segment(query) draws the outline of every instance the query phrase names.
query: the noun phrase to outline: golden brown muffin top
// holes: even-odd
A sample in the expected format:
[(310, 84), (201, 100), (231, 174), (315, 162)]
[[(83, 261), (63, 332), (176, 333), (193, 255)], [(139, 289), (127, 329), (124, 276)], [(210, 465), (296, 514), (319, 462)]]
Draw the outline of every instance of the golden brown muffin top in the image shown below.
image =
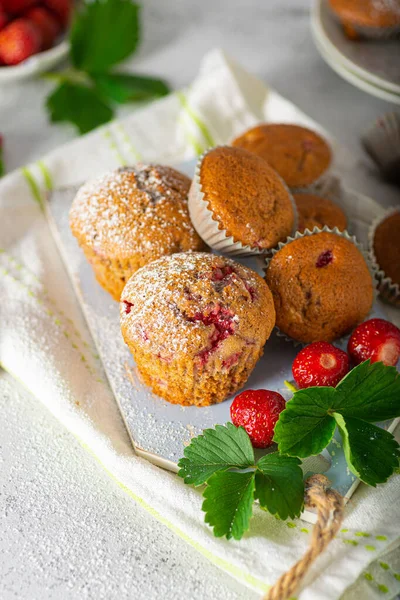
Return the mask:
[(373, 244), (374, 253), (380, 269), (383, 270), (386, 276), (391, 278), (394, 283), (400, 284), (400, 210), (387, 217), (377, 226), (374, 237)]
[(195, 231), (189, 217), (187, 199), (191, 181), (187, 176), (168, 166), (152, 165), (138, 165), (118, 169), (84, 185), (78, 192), (73, 202), (70, 214), (70, 224), (72, 232), (81, 244), (88, 246), (101, 256), (119, 259), (129, 258), (133, 253), (156, 258), (164, 254), (190, 250), (202, 250), (206, 247)]
[(269, 336), (275, 324), (275, 312), (271, 293), (264, 281), (257, 273), (228, 258), (205, 253), (182, 253), (164, 257), (142, 268), (132, 276), (125, 287), (121, 297), (121, 326), (125, 340), (145, 345), (160, 357), (168, 361), (185, 354), (191, 360), (199, 356), (199, 364), (205, 362), (216, 349), (225, 350), (229, 356), (243, 348), (243, 344), (264, 343)]
[(257, 155), (267, 161), (272, 168), (276, 170), (290, 188), (307, 186), (315, 182), (327, 169), (331, 162), (331, 149), (325, 140), (315, 132), (301, 126), (290, 124), (261, 124), (247, 131), (232, 142), (233, 146), (243, 148)]
[(366, 318), (372, 306), (373, 300), (373, 281), (367, 265), (362, 254), (352, 242), (334, 233), (323, 232), (299, 238), (285, 245), (274, 255), (266, 272), (266, 280), (273, 294), (276, 311), (276, 324), (282, 331), (295, 340), (307, 343), (315, 341), (332, 341), (340, 337)]
[(340, 19), (352, 24), (369, 27), (392, 27), (400, 24), (400, 0), (328, 0), (333, 11), (337, 14)]
[(347, 226), (347, 220), (346, 216), (340, 207), (330, 200), (313, 194), (305, 193), (300, 193), (293, 196), (295, 200), (298, 211), (298, 229), (301, 233), (306, 229), (312, 231), (315, 226), (321, 229), (326, 226), (332, 229), (336, 227), (341, 231), (345, 230)]
[(219, 224), (220, 229), (226, 230), (227, 234), (243, 244), (256, 248), (269, 249), (291, 234), (294, 222), (294, 211), (290, 194), (280, 177), (262, 159), (240, 148), (224, 147), (217, 147), (208, 152), (203, 158), (200, 168), (200, 182), (205, 201)]

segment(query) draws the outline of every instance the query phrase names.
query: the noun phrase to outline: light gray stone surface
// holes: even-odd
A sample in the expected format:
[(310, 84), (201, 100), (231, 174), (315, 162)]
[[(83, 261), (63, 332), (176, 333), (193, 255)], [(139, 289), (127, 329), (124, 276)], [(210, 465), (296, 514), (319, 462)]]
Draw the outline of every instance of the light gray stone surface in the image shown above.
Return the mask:
[[(0, 598), (32, 600), (91, 598), (111, 600), (129, 598), (141, 599), (209, 598), (232, 599), (257, 597), (220, 571), (135, 504), (106, 474), (102, 469), (38, 402), (25, 393), (5, 375), (0, 374)], [(354, 88), (334, 74), (318, 55), (311, 38), (309, 22), (309, 0), (143, 0), (144, 40), (139, 52), (129, 66), (133, 70), (165, 76), (175, 89), (189, 83), (196, 74), (202, 57), (210, 49), (221, 46), (251, 71), (262, 78), (324, 126), (359, 157), (363, 157), (358, 136), (376, 117), (392, 107)], [(0, 131), (5, 137), (7, 166), (11, 169), (38, 159), (41, 155), (74, 137), (74, 131), (67, 126), (50, 126), (43, 108), (44, 99), (52, 86), (48, 82), (32, 80), (0, 87)], [(376, 198), (384, 204), (392, 203), (394, 195), (379, 186)], [(126, 114), (131, 108), (124, 108), (121, 114)]]

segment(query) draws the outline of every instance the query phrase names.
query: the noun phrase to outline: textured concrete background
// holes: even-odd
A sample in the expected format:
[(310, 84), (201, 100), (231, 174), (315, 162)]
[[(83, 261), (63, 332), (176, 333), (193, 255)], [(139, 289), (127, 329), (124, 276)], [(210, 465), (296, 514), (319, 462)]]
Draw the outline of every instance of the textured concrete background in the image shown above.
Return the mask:
[[(36, 600), (91, 598), (99, 600), (192, 598), (249, 599), (257, 597), (220, 571), (135, 504), (44, 408), (4, 374), (0, 372), (0, 598)], [(311, 38), (309, 19), (309, 0), (163, 0), (144, 0), (144, 43), (131, 65), (132, 69), (166, 77), (174, 88), (188, 84), (196, 74), (201, 58), (207, 50), (220, 45), (245, 66), (294, 102), (361, 157), (358, 136), (376, 116), (388, 109), (389, 105), (354, 88), (334, 74), (318, 55)], [(44, 153), (73, 137), (73, 131), (67, 127), (49, 126), (43, 107), (44, 98), (52, 86), (46, 82), (33, 80), (16, 85), (9, 84), (0, 89), (0, 130), (6, 138), (8, 165), (10, 169), (37, 159)]]

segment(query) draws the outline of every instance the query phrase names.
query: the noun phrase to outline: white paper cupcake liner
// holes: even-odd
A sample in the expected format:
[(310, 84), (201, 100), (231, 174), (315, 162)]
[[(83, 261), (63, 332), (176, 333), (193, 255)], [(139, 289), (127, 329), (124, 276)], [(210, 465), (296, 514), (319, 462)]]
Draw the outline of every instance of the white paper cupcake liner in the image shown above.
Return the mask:
[[(202, 161), (210, 149), (200, 156), (196, 165), (195, 172), (188, 198), (188, 207), (191, 220), (197, 232), (206, 244), (216, 251), (232, 256), (252, 256), (263, 255), (269, 250), (265, 249), (255, 248), (243, 244), (232, 236), (225, 230), (221, 226), (219, 222), (214, 216), (208, 206), (208, 202), (205, 200), (200, 181), (200, 169)], [(289, 190), (282, 180), (282, 182), (288, 191), (294, 212), (294, 222), (292, 234), (294, 234), (298, 226), (298, 216), (296, 204)]]
[(400, 307), (400, 286), (396, 283), (394, 283), (390, 277), (386, 276), (385, 272), (381, 269), (376, 257), (374, 249), (374, 239), (376, 230), (379, 224), (383, 222), (387, 218), (395, 213), (400, 212), (400, 207), (390, 207), (380, 216), (375, 219), (371, 225), (368, 234), (368, 244), (369, 258), (377, 272), (378, 287), (378, 291), (381, 297), (389, 303), (397, 307)]
[[(270, 250), (268, 255), (264, 257), (265, 265), (264, 270), (265, 274), (274, 255), (285, 246), (290, 243), (300, 238), (313, 235), (324, 232), (332, 233), (344, 238), (353, 243), (358, 249), (364, 258), (372, 278), (374, 286), (374, 291), (373, 304), (375, 303), (377, 296), (377, 291), (376, 287), (377, 279), (377, 270), (376, 266), (370, 258), (368, 253), (364, 248), (361, 243), (358, 242), (355, 236), (350, 235), (347, 230), (341, 231), (336, 227), (332, 229), (326, 226), (321, 229), (315, 226), (312, 230), (307, 229), (301, 233), (297, 231), (293, 237), (291, 236), (287, 238), (285, 242), (281, 242), (274, 248)], [(280, 337), (293, 344), (295, 347), (308, 345), (307, 343), (301, 342), (292, 338), (275, 326), (276, 334)], [(345, 335), (333, 341), (340, 344), (349, 336)]]

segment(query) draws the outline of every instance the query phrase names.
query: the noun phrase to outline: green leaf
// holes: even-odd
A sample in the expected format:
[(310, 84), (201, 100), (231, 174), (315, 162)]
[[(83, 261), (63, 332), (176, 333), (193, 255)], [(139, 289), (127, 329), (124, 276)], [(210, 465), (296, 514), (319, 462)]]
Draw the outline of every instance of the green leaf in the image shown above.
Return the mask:
[(375, 487), (379, 483), (384, 483), (393, 473), (399, 463), (400, 447), (392, 435), (385, 430), (360, 419), (349, 417), (344, 417), (338, 413), (333, 413), (343, 439), (343, 446), (347, 463), (351, 471), (360, 479), (367, 484)]
[(233, 538), (239, 540), (249, 527), (249, 523), (252, 513), (252, 506), (254, 501), (255, 479), (255, 475), (254, 471), (241, 473), (227, 471), (229, 472), (217, 472), (208, 480), (208, 484), (203, 495), (205, 499), (201, 508), (205, 513), (205, 522), (212, 526), (216, 537), (226, 536), (227, 539)]
[(237, 428), (231, 423), (227, 423), (226, 426), (218, 425), (213, 429), (205, 429), (202, 434), (193, 439), (184, 451), (184, 458), (180, 459), (178, 465), (180, 469), (178, 475), (184, 478), (185, 483), (189, 483), (197, 486), (207, 482), (210, 477), (218, 471), (224, 471), (230, 468), (246, 468), (254, 465), (255, 461), (253, 448), (249, 436), (242, 427)]
[(400, 377), (395, 367), (389, 367), (380, 362), (372, 363), (366, 361), (357, 366), (345, 376), (336, 388), (338, 395), (333, 409), (345, 416), (360, 418), (366, 421), (375, 422), (394, 418), (400, 416)]
[(74, 124), (78, 129), (81, 134), (85, 133), (111, 120), (113, 113), (112, 109), (92, 90), (84, 86), (66, 82), (58, 86), (52, 94), (47, 98), (46, 105), (50, 113), (51, 122), (69, 122)]
[(328, 412), (334, 400), (335, 389), (330, 387), (314, 387), (297, 391), (281, 413), (278, 421), (275, 426), (274, 440), (278, 445), (279, 453), (292, 456), (305, 457), (318, 454), (325, 448), (332, 438), (336, 427), (335, 419)]
[(93, 74), (92, 77), (98, 91), (105, 97), (117, 103), (124, 103), (132, 101), (140, 101), (163, 96), (169, 93), (168, 85), (162, 80), (149, 77), (128, 74), (116, 73)]
[(72, 25), (70, 34), (71, 54), (72, 63), (76, 68), (93, 73), (105, 72), (115, 65), (128, 57), (136, 49), (139, 39), (139, 6), (130, 0), (94, 0), (89, 3), (84, 3), (81, 11), (77, 15)]
[(260, 459), (257, 464), (257, 470), (255, 478), (255, 497), (259, 499), (260, 506), (275, 515), (284, 520), (289, 517), (294, 518), (299, 516), (303, 508), (304, 500), (304, 491), (303, 474), (300, 466), (301, 462), (299, 459), (280, 455), (276, 453), (271, 453)]

